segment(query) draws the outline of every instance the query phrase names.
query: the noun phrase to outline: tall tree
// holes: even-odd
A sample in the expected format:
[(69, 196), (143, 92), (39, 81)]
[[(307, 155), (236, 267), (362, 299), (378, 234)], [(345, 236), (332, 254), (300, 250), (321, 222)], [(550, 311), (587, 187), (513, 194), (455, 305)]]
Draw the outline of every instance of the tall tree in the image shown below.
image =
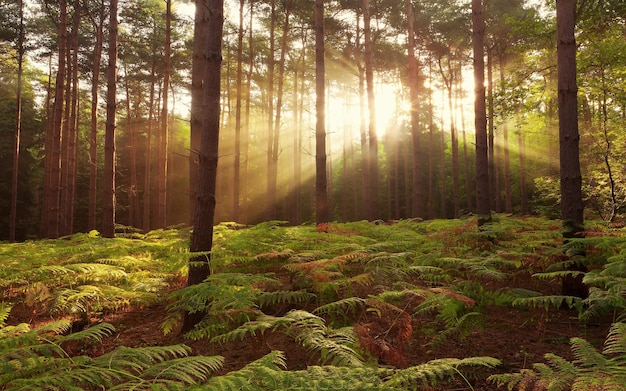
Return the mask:
[(67, 25), (67, 4), (66, 0), (59, 0), (58, 51), (58, 61), (55, 85), (54, 102), (52, 114), (52, 120), (46, 138), (46, 171), (44, 187), (44, 212), (42, 216), (45, 220), (42, 226), (45, 231), (44, 236), (51, 238), (55, 238), (59, 236), (59, 227), (60, 217), (59, 213), (60, 197), (61, 155), (61, 132), (63, 121), (64, 92), (66, 69)]
[(88, 213), (88, 230), (96, 230), (97, 189), (97, 180), (98, 168), (97, 164), (98, 146), (98, 109), (99, 95), (100, 71), (104, 37), (104, 23), (106, 16), (106, 9), (104, 4), (104, 0), (101, 0), (95, 13), (87, 12), (87, 16), (89, 17), (96, 36), (94, 46), (92, 70), (91, 99), (91, 116), (89, 144), (89, 178)]
[(373, 65), (373, 48), (371, 27), (370, 0), (363, 0), (362, 4), (363, 10), (364, 57), (365, 67), (365, 77), (367, 93), (368, 111), (369, 115), (368, 134), (369, 141), (368, 148), (368, 178), (367, 183), (368, 187), (369, 205), (366, 205), (368, 219), (373, 220), (379, 217), (378, 184), (378, 147), (376, 123), (376, 108), (374, 88)]
[(242, 95), (243, 51), (244, 23), (244, 12), (245, 0), (239, 0), (239, 21), (237, 39), (237, 59), (236, 82), (235, 126), (235, 140), (234, 163), (233, 186), (233, 217), (234, 221), (240, 221), (240, 207), (241, 203), (240, 199), (241, 181), (241, 133)]
[[(563, 223), (563, 237), (566, 242), (573, 238), (580, 238), (584, 236), (584, 227), (582, 191), (582, 180), (579, 155), (578, 104), (577, 96), (576, 61), (575, 19), (576, 0), (557, 0), (556, 14), (557, 30), (557, 60), (559, 133), (560, 159), (561, 215)], [(588, 291), (582, 281), (582, 275), (568, 275), (563, 278), (562, 293), (566, 295), (585, 297)], [(578, 271), (584, 271), (584, 267), (580, 266)]]
[(414, 17), (413, 6), (410, 0), (406, 0), (407, 28), (408, 42), (407, 40), (410, 104), (411, 133), (413, 158), (413, 188), (412, 217), (426, 218), (424, 192), (421, 158), (421, 145), (419, 115), (419, 100), (418, 69), (417, 59), (415, 55), (415, 40)]
[(117, 67), (118, 45), (118, 22), (117, 18), (118, 8), (118, 0), (110, 0), (108, 39), (108, 57), (107, 80), (106, 111), (106, 117), (103, 178), (103, 206), (102, 229), (102, 237), (113, 238), (115, 233), (115, 209), (116, 205), (115, 194), (115, 138), (116, 116)]
[[(200, 149), (198, 155), (198, 171), (196, 195), (197, 195), (190, 249), (191, 253), (197, 253), (190, 259), (188, 275), (188, 285), (198, 284), (205, 280), (210, 274), (210, 251), (212, 247), (213, 235), (213, 229), (216, 201), (215, 193), (216, 187), (220, 122), (220, 92), (222, 52), (222, 39), (224, 18), (223, 13), (224, 4), (222, 0), (196, 0), (196, 7), (201, 7), (203, 11), (202, 19), (206, 21), (208, 29), (207, 34), (207, 51), (203, 62), (204, 66), (203, 75), (204, 87), (202, 101), (202, 124)], [(201, 312), (187, 312), (185, 316), (182, 328), (182, 333), (191, 330), (205, 315)]]
[(325, 119), (325, 60), (324, 23), (324, 0), (315, 0), (315, 59), (316, 105), (316, 194), (316, 221), (318, 225), (330, 221), (327, 188), (326, 138)]
[(17, 74), (16, 111), (13, 151), (13, 166), (12, 171), (11, 194), (10, 218), (9, 225), (9, 241), (14, 242), (16, 238), (17, 208), (18, 177), (19, 165), (20, 142), (22, 105), (22, 92), (23, 62), (25, 51), (24, 5), (22, 0), (18, 1), (18, 17), (19, 21), (17, 39), (17, 63), (18, 67)]
[(485, 26), (482, 0), (472, 0), (472, 19), (473, 29), (472, 33), (473, 55), (474, 93), (475, 128), (476, 140), (476, 197), (477, 213), (479, 216), (479, 226), (491, 220), (491, 207), (489, 191), (489, 174), (488, 153), (487, 130), (486, 105), (486, 95), (484, 81), (484, 73), (485, 69), (484, 58), (484, 42)]
[(194, 29), (191, 80), (190, 147), (189, 167), (190, 205), (191, 224), (193, 224), (195, 213), (197, 195), (199, 154), (200, 150), (203, 121), (203, 93), (204, 71), (206, 66), (205, 62), (208, 48), (208, 20), (205, 13), (205, 9), (200, 1), (196, 1), (194, 20)]
[(168, 119), (169, 109), (169, 95), (171, 68), (171, 37), (172, 7), (172, 0), (166, 0), (165, 27), (164, 66), (162, 96), (161, 126), (158, 162), (158, 195), (157, 224), (159, 228), (165, 228), (167, 225), (167, 202), (168, 146), (168, 129), (169, 123)]

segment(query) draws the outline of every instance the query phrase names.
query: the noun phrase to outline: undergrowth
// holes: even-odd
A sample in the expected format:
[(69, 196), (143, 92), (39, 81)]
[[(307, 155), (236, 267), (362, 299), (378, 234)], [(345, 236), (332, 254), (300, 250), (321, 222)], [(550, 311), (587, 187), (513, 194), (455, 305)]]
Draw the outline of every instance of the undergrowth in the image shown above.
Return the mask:
[[(608, 340), (613, 345), (625, 313), (626, 243), (621, 231), (590, 223), (586, 238), (563, 243), (560, 223), (539, 218), (496, 215), (486, 228), (478, 231), (475, 218), (454, 220), (333, 223), (318, 227), (307, 225), (291, 227), (278, 220), (247, 227), (232, 222), (216, 225), (211, 260), (212, 274), (204, 283), (183, 288), (188, 258), (189, 230), (158, 230), (145, 235), (133, 233), (108, 240), (93, 232), (60, 239), (0, 245), (0, 286), (5, 300), (36, 319), (50, 316), (64, 323), (49, 329), (28, 329), (28, 325), (2, 326), (3, 337), (12, 326), (20, 336), (43, 345), (64, 346), (67, 338), (86, 338), (94, 343), (114, 333), (110, 326), (99, 322), (107, 313), (157, 303), (166, 303), (169, 315), (162, 325), (164, 333), (177, 333), (184, 312), (203, 312), (205, 317), (185, 338), (205, 341), (215, 346), (261, 339), (278, 333), (300, 345), (317, 366), (287, 371), (285, 355), (276, 351), (235, 371), (213, 376), (219, 359), (199, 373), (189, 372), (184, 379), (184, 389), (297, 389), (306, 385), (305, 389), (347, 389), (378, 390), (422, 389), (454, 376), (471, 389), (473, 384), (461, 368), (492, 368), (500, 361), (485, 356), (417, 362), (409, 350), (417, 338), (425, 352), (450, 343), (460, 343), (488, 330), (489, 309), (495, 306), (512, 309), (531, 307), (545, 308), (546, 314), (561, 308), (573, 308), (583, 323), (607, 316), (615, 323)], [(535, 370), (491, 379), (503, 386), (528, 382), (540, 383), (548, 368), (557, 376), (561, 369), (553, 363), (578, 368), (572, 381), (589, 371), (588, 366), (547, 355), (548, 364), (536, 364)], [(586, 299), (559, 295), (560, 281), (574, 261), (590, 270), (581, 274), (591, 293)], [(43, 346), (60, 360), (49, 368), (97, 368), (100, 357), (85, 357)], [(149, 358), (154, 366), (174, 360), (192, 360), (187, 347), (156, 350), (161, 361)], [(64, 335), (76, 317), (88, 318), (86, 333)], [(102, 377), (92, 381), (124, 384), (120, 377)], [(614, 350), (598, 353), (614, 366)], [(607, 374), (609, 383), (620, 378), (619, 372)], [(584, 343), (575, 338), (571, 343), (579, 352)], [(120, 358), (109, 351), (107, 358), (116, 361)], [(173, 382), (170, 389), (183, 386)]]

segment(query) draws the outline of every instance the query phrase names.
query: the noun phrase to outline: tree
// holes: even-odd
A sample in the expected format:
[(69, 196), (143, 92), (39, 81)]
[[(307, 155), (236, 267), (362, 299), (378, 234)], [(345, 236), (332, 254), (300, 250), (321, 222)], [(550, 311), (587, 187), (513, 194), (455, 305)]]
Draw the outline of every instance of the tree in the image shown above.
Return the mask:
[(411, 0), (406, 0), (407, 26), (408, 43), (407, 41), (409, 79), (411, 132), (413, 155), (413, 191), (412, 216), (422, 218), (426, 218), (422, 172), (420, 151), (421, 147), (419, 116), (419, 96), (418, 73), (418, 66), (415, 54), (415, 37), (413, 7)]
[(371, 33), (371, 25), (370, 4), (369, 0), (363, 0), (362, 6), (363, 10), (363, 20), (365, 76), (369, 117), (368, 134), (369, 139), (367, 159), (368, 159), (368, 177), (367, 181), (368, 189), (369, 205), (366, 205), (368, 219), (373, 220), (377, 218), (379, 213), (378, 192), (378, 147), (376, 123), (376, 117), (373, 70), (373, 47)]
[(489, 186), (489, 175), (486, 110), (485, 102), (484, 67), (484, 41), (485, 27), (482, 0), (472, 0), (473, 46), (474, 97), (475, 126), (476, 140), (476, 197), (477, 213), (479, 216), (479, 226), (491, 220), (491, 208)]
[[(198, 154), (198, 170), (195, 207), (190, 249), (195, 255), (190, 259), (188, 275), (188, 285), (198, 284), (205, 280), (210, 274), (210, 251), (212, 247), (214, 221), (216, 201), (216, 186), (220, 121), (220, 92), (222, 52), (221, 48), (224, 18), (223, 13), (224, 4), (222, 0), (196, 0), (196, 7), (202, 8), (202, 21), (207, 23), (207, 52), (203, 59), (202, 77), (204, 88), (202, 100), (202, 114), (201, 142)], [(186, 332), (190, 330), (203, 318), (204, 314), (200, 312), (187, 312), (185, 316), (181, 332)], [(199, 38), (194, 32), (194, 39)], [(201, 106), (193, 105), (196, 109)], [(196, 32), (201, 33), (199, 28)]]
[(324, 29), (324, 0), (315, 0), (315, 69), (316, 91), (316, 221), (318, 225), (330, 221), (327, 189), (326, 143), (325, 116), (325, 92)]
[[(556, 10), (557, 32), (557, 70), (558, 84), (560, 167), (561, 215), (563, 222), (563, 236), (565, 241), (584, 236), (584, 227), (582, 191), (582, 180), (579, 155), (578, 106), (576, 71), (575, 11), (576, 7), (576, 0), (558, 0)], [(586, 287), (582, 282), (582, 275), (568, 275), (563, 278), (562, 293), (568, 295), (586, 297), (587, 293)], [(577, 268), (585, 271), (583, 266)]]
[(17, 74), (16, 109), (13, 154), (13, 163), (11, 189), (11, 199), (9, 229), (9, 241), (14, 242), (16, 238), (17, 206), (18, 182), (20, 144), (22, 104), (22, 94), (23, 60), (25, 52), (24, 4), (22, 0), (18, 1), (18, 15), (19, 23), (17, 37), (17, 63), (18, 67)]
[(117, 61), (118, 49), (117, 45), (118, 35), (118, 23), (117, 19), (118, 5), (118, 0), (110, 0), (109, 19), (107, 85), (106, 108), (106, 123), (104, 152), (103, 185), (103, 206), (102, 229), (102, 237), (113, 238), (115, 233), (115, 173), (116, 169), (115, 164), (115, 139), (116, 117), (117, 65)]
[(98, 146), (98, 112), (99, 90), (101, 61), (104, 38), (104, 23), (106, 16), (106, 10), (103, 0), (98, 4), (96, 12), (87, 12), (94, 30), (96, 38), (94, 45), (92, 72), (91, 99), (91, 116), (89, 144), (89, 178), (88, 213), (88, 230), (96, 230), (97, 183), (97, 178), (98, 168), (97, 164)]
[(60, 202), (61, 153), (61, 131), (63, 119), (64, 95), (64, 91), (66, 68), (67, 26), (67, 2), (64, 0), (59, 0), (58, 51), (58, 65), (55, 85), (54, 102), (51, 121), (48, 127), (48, 131), (46, 137), (46, 171), (44, 187), (44, 201), (42, 217), (42, 236), (50, 238), (57, 238), (59, 235), (59, 228), (60, 216), (59, 212)]
[(163, 77), (162, 100), (161, 126), (158, 162), (158, 193), (157, 226), (164, 229), (167, 225), (167, 189), (168, 145), (168, 127), (169, 123), (168, 118), (168, 110), (171, 68), (171, 34), (172, 8), (172, 0), (166, 0), (165, 27), (164, 68)]

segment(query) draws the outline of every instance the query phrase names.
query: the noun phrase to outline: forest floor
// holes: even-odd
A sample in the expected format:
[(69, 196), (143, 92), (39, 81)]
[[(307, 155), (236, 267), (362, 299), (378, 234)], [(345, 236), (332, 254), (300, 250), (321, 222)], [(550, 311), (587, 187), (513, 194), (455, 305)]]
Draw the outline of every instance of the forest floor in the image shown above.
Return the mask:
[[(489, 356), (501, 360), (502, 364), (494, 370), (484, 370), (483, 375), (471, 380), (471, 387), (462, 380), (442, 387), (436, 390), (504, 390), (485, 380), (487, 376), (494, 373), (514, 373), (532, 367), (533, 363), (545, 362), (544, 355), (550, 352), (572, 361), (573, 357), (569, 340), (574, 337), (582, 337), (600, 349), (611, 325), (611, 319), (601, 319), (585, 325), (578, 320), (576, 311), (568, 309), (518, 308), (494, 305), (485, 309), (486, 317), (484, 324), (463, 338), (450, 338), (439, 344), (432, 345), (432, 330), (426, 326), (434, 321), (434, 317), (413, 320), (414, 331), (411, 338), (401, 348), (406, 361), (403, 366), (410, 366), (441, 358), (463, 358), (477, 356)], [(90, 346), (88, 352), (75, 352), (93, 355), (103, 354), (119, 346), (134, 347), (160, 346), (185, 344), (193, 349), (193, 354), (210, 356), (215, 355), (225, 356), (225, 365), (218, 374), (223, 374), (240, 369), (251, 362), (275, 350), (285, 352), (288, 370), (298, 370), (317, 364), (316, 359), (291, 337), (281, 332), (270, 332), (260, 337), (224, 343), (211, 343), (204, 339), (194, 341), (184, 337), (177, 330), (165, 336), (160, 326), (169, 315), (165, 303), (145, 307), (138, 307), (108, 314), (94, 321), (104, 321), (113, 325), (118, 332), (112, 337), (105, 339), (99, 344)], [(40, 321), (45, 323), (47, 319), (33, 319), (26, 307), (16, 306), (11, 313), (10, 322), (26, 322), (36, 326)], [(548, 294), (555, 293), (555, 281), (536, 281), (515, 282), (524, 286), (533, 285), (533, 289)], [(276, 308), (276, 314), (285, 313), (286, 308)], [(184, 281), (178, 281), (179, 285), (170, 287), (175, 289), (184, 286)], [(365, 290), (359, 294), (369, 294)]]
[[(405, 317), (410, 324), (407, 338), (398, 338), (402, 342), (393, 348), (395, 355), (388, 356), (372, 354), (371, 360), (381, 366), (404, 368), (422, 364), (434, 359), (488, 356), (498, 359), (503, 363), (494, 369), (477, 369), (473, 377), (439, 385), (436, 390), (498, 390), (495, 384), (485, 381), (488, 376), (495, 373), (516, 373), (523, 369), (533, 368), (533, 364), (546, 362), (544, 355), (550, 352), (568, 360), (573, 360), (570, 341), (574, 337), (582, 337), (600, 350), (614, 319), (609, 316), (584, 323), (579, 320), (578, 310), (506, 305), (483, 302), (477, 310), (481, 313), (480, 322), (472, 326), (466, 335), (452, 334), (440, 339), (436, 338), (445, 333), (446, 327), (437, 313), (424, 312)], [(219, 355), (224, 357), (224, 365), (218, 375), (235, 371), (273, 351), (281, 351), (285, 353), (287, 370), (299, 370), (319, 364), (319, 356), (308, 351), (289, 334), (279, 331), (268, 331), (263, 334), (219, 343), (205, 339), (193, 340), (186, 338), (176, 329), (165, 335), (161, 326), (168, 317), (168, 294), (186, 286), (186, 278), (172, 278), (167, 292), (163, 292), (155, 305), (130, 305), (123, 309), (107, 310), (89, 319), (90, 323), (107, 322), (115, 326), (116, 333), (96, 344), (78, 347), (72, 354), (101, 355), (119, 346), (134, 347), (162, 346), (185, 344), (193, 349), (193, 354), (209, 356)], [(503, 279), (482, 279), (469, 275), (469, 282), (481, 281), (477, 285), (486, 292), (497, 292), (503, 289), (516, 289), (531, 290), (546, 296), (561, 294), (560, 278), (537, 278), (533, 275), (550, 256), (550, 250), (536, 250), (518, 255), (530, 259), (533, 265), (526, 264)], [(385, 307), (372, 305), (378, 316), (362, 311), (347, 322), (355, 327), (366, 326), (368, 331), (378, 329), (378, 337), (393, 342), (390, 334), (396, 333), (397, 313), (387, 312)], [(451, 257), (463, 249), (477, 250), (464, 245), (463, 234), (472, 241), (479, 240), (471, 230), (471, 225), (459, 223), (449, 231), (425, 234), (435, 241), (451, 241), (456, 247), (444, 247)], [(33, 312), (33, 307), (24, 302), (14, 304), (8, 320), (8, 324), (27, 323), (34, 327), (50, 321), (50, 312)], [(263, 269), (263, 273), (271, 272), (276, 280), (281, 281), (285, 291), (298, 290), (293, 271), (283, 266)], [(294, 308), (312, 311), (317, 307), (313, 303), (287, 304), (275, 304), (262, 308), (266, 315), (281, 316)], [(390, 287), (374, 284), (361, 284), (351, 293), (361, 298), (380, 297), (381, 291)], [(438, 290), (416, 276), (406, 278), (403, 283), (433, 291)], [(467, 296), (448, 291), (471, 308), (475, 302)], [(499, 254), (503, 260), (516, 253), (508, 247), (501, 247)], [(524, 225), (522, 229), (543, 240), (543, 234)], [(557, 248), (559, 240), (547, 239), (549, 246)], [(507, 229), (502, 238), (518, 238)], [(314, 242), (320, 247), (327, 246), (315, 236)], [(538, 222), (522, 222), (533, 227)], [(329, 244), (338, 238), (328, 237)], [(404, 302), (407, 308), (416, 303)], [(282, 254), (278, 246), (278, 252), (269, 253), (275, 255)], [(485, 257), (488, 252), (475, 252)], [(242, 238), (242, 242), (250, 242), (250, 238)], [(403, 238), (397, 242), (402, 247)], [(510, 224), (520, 223), (511, 219)]]

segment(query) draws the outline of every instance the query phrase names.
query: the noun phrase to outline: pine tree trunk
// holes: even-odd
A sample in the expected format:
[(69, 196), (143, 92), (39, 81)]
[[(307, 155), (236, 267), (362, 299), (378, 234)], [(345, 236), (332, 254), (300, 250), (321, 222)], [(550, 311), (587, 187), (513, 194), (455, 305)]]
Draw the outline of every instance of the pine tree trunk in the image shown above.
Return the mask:
[(481, 0), (472, 0), (472, 18), (473, 32), (472, 36), (473, 50), (474, 86), (475, 102), (474, 106), (475, 116), (476, 148), (476, 201), (479, 226), (480, 226), (491, 220), (491, 215), (489, 170), (486, 109), (485, 103), (484, 68), (484, 43), (485, 25), (483, 11), (483, 5)]
[(50, 163), (48, 171), (50, 180), (45, 183), (48, 185), (44, 192), (47, 207), (46, 236), (49, 238), (56, 238), (59, 236), (60, 222), (60, 195), (61, 191), (60, 187), (61, 173), (61, 131), (63, 124), (64, 90), (65, 86), (67, 38), (67, 5), (66, 0), (59, 0), (59, 20), (58, 65), (55, 87), (55, 96), (54, 101), (52, 123), (50, 127), (50, 134), (49, 143), (46, 144), (46, 159), (50, 159)]
[(240, 188), (241, 190), (241, 143), (242, 123), (241, 119), (242, 113), (242, 95), (243, 51), (244, 21), (244, 10), (245, 0), (240, 0), (239, 7), (239, 22), (237, 40), (237, 57), (235, 111), (235, 141), (233, 181), (233, 209), (232, 213), (234, 222), (241, 222), (241, 213), (240, 208), (241, 202)]
[(274, 151), (274, 137), (277, 137), (274, 133), (274, 85), (275, 61), (274, 57), (275, 51), (275, 41), (276, 9), (276, 0), (270, 0), (270, 5), (271, 9), (270, 20), (268, 64), (268, 85), (267, 98), (268, 102), (267, 145), (267, 186), (266, 197), (267, 201), (266, 212), (266, 219), (271, 220), (276, 218), (276, 206), (277, 168), (274, 164), (277, 151)]
[[(223, 12), (223, 0), (196, 0), (196, 6), (204, 9), (202, 24), (206, 22), (208, 26), (207, 37), (207, 56), (205, 56), (203, 73), (204, 89), (202, 104), (202, 118), (201, 141), (198, 157), (198, 174), (196, 207), (194, 211), (194, 221), (190, 249), (191, 253), (200, 253), (190, 259), (188, 275), (188, 285), (198, 284), (205, 280), (210, 274), (210, 251), (212, 247), (214, 221), (216, 200), (215, 196), (216, 188), (220, 125), (220, 93), (222, 53), (221, 48), (224, 17)], [(181, 331), (183, 333), (189, 331), (204, 317), (204, 312), (186, 312)], [(198, 108), (197, 103), (191, 106)]]
[(493, 62), (492, 49), (487, 47), (487, 75), (488, 79), (487, 104), (488, 116), (487, 114), (488, 144), (488, 169), (490, 182), (489, 187), (492, 198), (490, 202), (490, 208), (497, 211), (500, 207), (499, 202), (499, 187), (498, 178), (496, 172), (496, 158), (495, 127), (494, 123), (495, 115), (494, 92), (493, 85)]
[(16, 238), (17, 213), (18, 185), (19, 161), (21, 124), (22, 98), (23, 59), (25, 52), (24, 43), (25, 39), (24, 18), (24, 5), (22, 0), (19, 0), (18, 4), (19, 10), (19, 26), (17, 46), (17, 67), (18, 65), (17, 76), (16, 103), (16, 112), (13, 149), (13, 160), (12, 171), (11, 194), (10, 217), (9, 225), (9, 242), (15, 242)]
[(162, 97), (161, 125), (160, 142), (158, 158), (158, 189), (157, 228), (163, 228), (167, 227), (167, 184), (168, 180), (167, 176), (168, 168), (168, 136), (169, 130), (168, 111), (171, 68), (171, 42), (172, 0), (166, 0), (166, 15), (164, 57), (164, 67)]
[(109, 60), (107, 72), (107, 93), (106, 112), (107, 116), (106, 121), (104, 155), (103, 192), (103, 205), (102, 236), (108, 238), (113, 238), (115, 233), (115, 139), (116, 117), (116, 96), (117, 58), (118, 50), (117, 46), (118, 32), (118, 23), (117, 18), (118, 0), (110, 0), (109, 42), (108, 55)]
[(316, 221), (318, 225), (330, 221), (327, 188), (326, 136), (325, 121), (325, 62), (324, 56), (325, 52), (324, 33), (324, 0), (315, 0), (315, 72), (316, 94), (316, 158)]
[(71, 108), (69, 118), (68, 162), (67, 195), (67, 207), (66, 234), (70, 234), (74, 233), (74, 225), (76, 190), (77, 172), (77, 149), (80, 101), (79, 100), (79, 92), (80, 88), (79, 83), (78, 60), (80, 15), (81, 15), (79, 2), (75, 1), (74, 9), (75, 7), (74, 23), (72, 33), (72, 70), (71, 77), (72, 81), (71, 100)]
[(100, 71), (104, 37), (104, 29), (105, 9), (104, 4), (102, 4), (100, 9), (99, 20), (92, 19), (92, 24), (95, 30), (96, 38), (92, 68), (91, 103), (91, 120), (89, 154), (89, 185), (88, 208), (88, 230), (96, 230), (97, 198), (97, 182), (98, 168), (97, 164), (98, 146), (98, 113)]
[(376, 108), (374, 88), (373, 65), (373, 46), (371, 34), (370, 0), (363, 0), (363, 21), (365, 74), (367, 93), (368, 111), (369, 115), (368, 134), (369, 139), (368, 152), (368, 187), (369, 205), (367, 205), (367, 216), (370, 221), (379, 218), (378, 181), (378, 147), (376, 123)]
[[(576, 63), (575, 18), (576, 0), (558, 0), (556, 9), (557, 29), (557, 67), (559, 110), (559, 127), (561, 198), (561, 215), (564, 227), (563, 236), (566, 245), (571, 238), (582, 238), (584, 234), (584, 226), (582, 192), (581, 186), (582, 182), (579, 157), (578, 107), (577, 96)], [(575, 276), (569, 275), (563, 278), (562, 293), (566, 295), (584, 297), (588, 296), (588, 289), (582, 282), (582, 275)], [(586, 271), (584, 265), (574, 265), (571, 270)], [(572, 255), (585, 255), (583, 250)]]
[(408, 59), (410, 110), (411, 129), (412, 151), (412, 179), (413, 195), (410, 215), (413, 217), (422, 218), (426, 218), (422, 169), (421, 150), (421, 141), (419, 117), (419, 105), (420, 101), (418, 76), (419, 66), (415, 53), (415, 45), (414, 18), (413, 6), (410, 0), (406, 0), (407, 24), (408, 44), (407, 42)]

